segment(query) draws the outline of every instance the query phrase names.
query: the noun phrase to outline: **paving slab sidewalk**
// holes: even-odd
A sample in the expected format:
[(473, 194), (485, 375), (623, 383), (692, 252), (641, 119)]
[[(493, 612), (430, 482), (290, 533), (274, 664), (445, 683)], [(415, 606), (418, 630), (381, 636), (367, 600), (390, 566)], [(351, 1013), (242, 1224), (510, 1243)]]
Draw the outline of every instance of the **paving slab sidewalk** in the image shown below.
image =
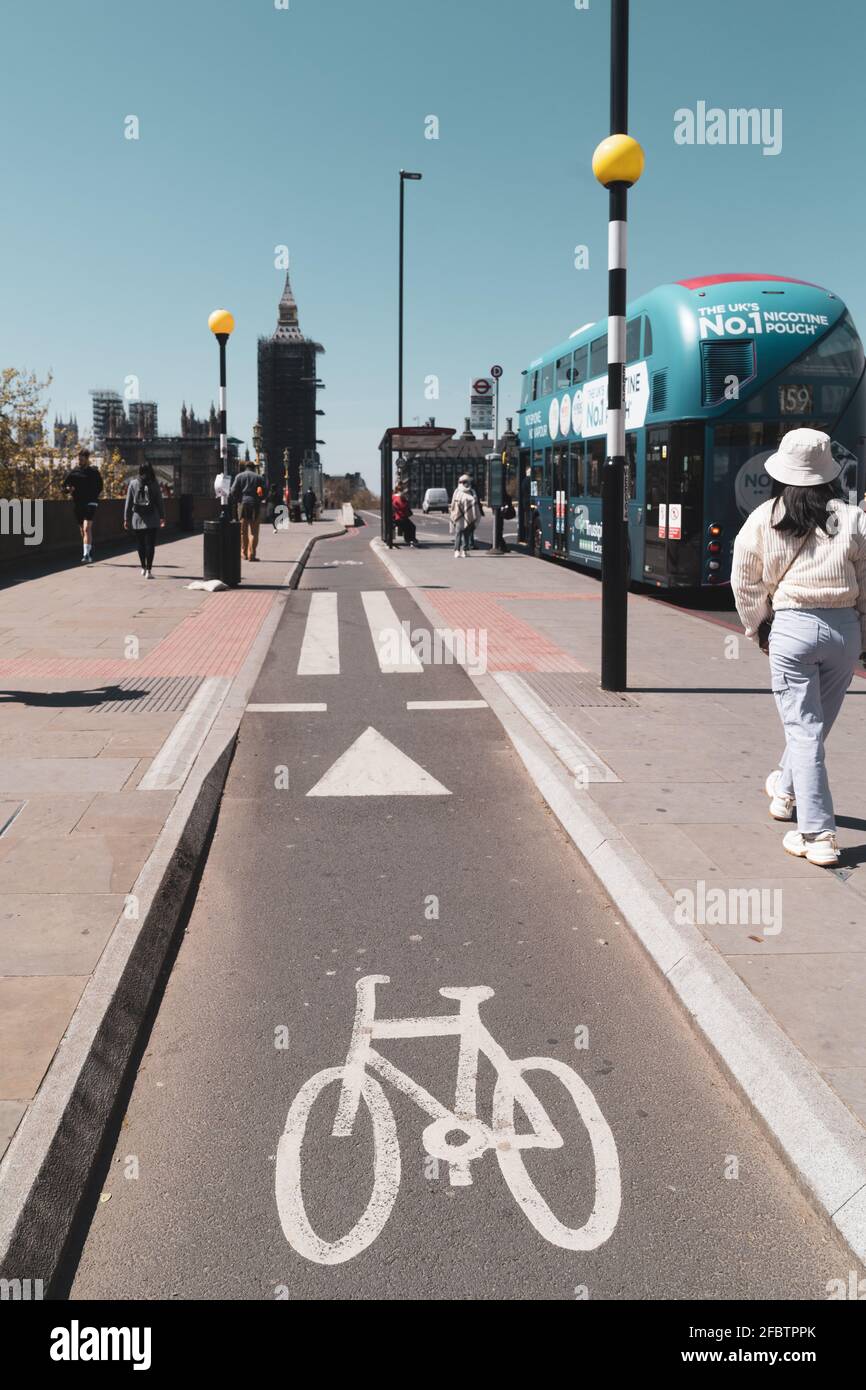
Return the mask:
[(780, 845), (786, 827), (770, 820), (763, 783), (783, 744), (763, 654), (715, 614), (698, 617), (646, 596), (629, 596), (629, 693), (626, 701), (587, 696), (597, 682), (600, 657), (600, 583), (595, 577), (517, 552), (501, 559), (479, 552), (455, 566), (447, 543), (390, 552), (398, 567), (442, 628), (483, 630), (487, 640), (487, 670), (505, 686), (514, 679), (556, 724), (579, 777), (581, 743), (611, 771), (603, 778), (592, 773), (582, 789), (636, 853), (650, 879), (669, 893), (685, 919), (694, 923), (858, 1121), (866, 1127), (866, 1044), (862, 1027), (866, 994), (866, 680), (858, 673), (827, 747), (843, 857), (836, 871), (821, 870), (786, 854)]
[(343, 523), (327, 520), (279, 531), (262, 526), (258, 563), (244, 563), (241, 588), (213, 594), (186, 587), (201, 576), (202, 535), (166, 540), (158, 546), (154, 581), (143, 580), (135, 554), (113, 554), (93, 565), (22, 580), (0, 594), (0, 1155), (35, 1097), (93, 972), (129, 903), (129, 896), (177, 801), (190, 764), (294, 566), (314, 536), (340, 534)]

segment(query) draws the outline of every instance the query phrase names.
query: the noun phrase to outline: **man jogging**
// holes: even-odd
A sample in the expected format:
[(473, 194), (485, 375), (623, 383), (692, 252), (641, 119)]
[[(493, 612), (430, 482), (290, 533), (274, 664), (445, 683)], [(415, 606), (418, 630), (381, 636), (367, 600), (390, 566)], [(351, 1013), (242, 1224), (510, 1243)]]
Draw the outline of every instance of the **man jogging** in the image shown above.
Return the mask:
[(93, 525), (99, 497), (103, 489), (103, 483), (99, 470), (90, 463), (90, 451), (83, 447), (79, 450), (77, 465), (65, 477), (62, 485), (65, 490), (71, 493), (74, 514), (82, 535), (83, 548), (82, 563), (93, 564), (92, 549)]

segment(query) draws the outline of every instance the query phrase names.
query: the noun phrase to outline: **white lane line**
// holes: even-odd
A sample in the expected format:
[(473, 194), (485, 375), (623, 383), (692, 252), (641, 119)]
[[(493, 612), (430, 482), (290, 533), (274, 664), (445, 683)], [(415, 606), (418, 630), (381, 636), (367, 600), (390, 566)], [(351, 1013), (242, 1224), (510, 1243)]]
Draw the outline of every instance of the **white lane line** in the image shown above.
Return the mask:
[(336, 593), (314, 592), (311, 597), (297, 671), (297, 675), (335, 675), (340, 673), (338, 618), (338, 597)]
[(441, 700), (419, 701), (408, 701), (406, 705), (407, 710), (439, 710), (476, 709), (489, 708), (486, 700), (468, 700)]
[(138, 790), (177, 790), (182, 786), (201, 748), (231, 683), (228, 677), (210, 677), (205, 679), (138, 785)]
[(419, 764), (370, 726), (353, 743), (337, 760), (306, 795), (313, 797), (335, 797), (451, 795), (450, 791)]
[(385, 591), (365, 591), (360, 594), (380, 668), (383, 673), (423, 673), (423, 665), (412, 647), (407, 624), (402, 626)]
[(302, 713), (327, 712), (327, 703), (309, 702), (307, 703), (249, 703), (246, 707), (246, 712), (267, 713)]

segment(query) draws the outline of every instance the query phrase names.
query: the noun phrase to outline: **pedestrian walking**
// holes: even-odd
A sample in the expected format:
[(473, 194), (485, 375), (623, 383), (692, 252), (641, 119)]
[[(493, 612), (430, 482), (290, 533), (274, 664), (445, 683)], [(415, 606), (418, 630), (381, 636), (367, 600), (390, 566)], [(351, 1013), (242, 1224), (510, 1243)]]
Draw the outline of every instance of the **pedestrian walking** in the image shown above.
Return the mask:
[(784, 835), (783, 849), (816, 865), (831, 867), (839, 860), (834, 811), (825, 764), (825, 741), (839, 712), (858, 659), (866, 662), (866, 513), (844, 501), (828, 434), (804, 427), (788, 432), (763, 466), (773, 481), (771, 497), (750, 514), (735, 540), (732, 584), (736, 605), (747, 634), (769, 655), (771, 685), (787, 742), (779, 766), (765, 780), (771, 816), (780, 821), (796, 820), (798, 828)]
[[(469, 487), (475, 498), (478, 511), (478, 519), (484, 518), (484, 510), (479, 497), (473, 480), (469, 479)], [(473, 550), (476, 548), (475, 525), (471, 529), (468, 540), (467, 550)]]
[(412, 517), (412, 513), (406, 489), (398, 486), (395, 490), (392, 497), (392, 514), (398, 534), (402, 536), (407, 546), (418, 548), (416, 527)]
[(273, 482), (268, 489), (267, 516), (272, 523), (273, 529), (277, 533), (279, 526), (281, 505), (281, 489), (279, 483)]
[(92, 564), (93, 527), (99, 498), (103, 490), (103, 482), (99, 470), (92, 464), (89, 449), (81, 448), (78, 452), (76, 466), (66, 474), (62, 484), (64, 490), (70, 493), (75, 517), (81, 533), (83, 546), (82, 563)]
[(308, 524), (312, 524), (314, 519), (318, 501), (316, 493), (312, 488), (308, 488), (304, 493), (302, 499), (303, 510)]
[(153, 580), (152, 570), (158, 529), (165, 525), (164, 503), (160, 486), (151, 463), (143, 462), (139, 467), (138, 477), (132, 479), (128, 486), (124, 510), (124, 529), (132, 529), (135, 534), (141, 568), (142, 578)]
[(468, 558), (468, 549), (479, 514), (479, 503), (470, 483), (468, 475), (464, 474), (459, 479), (450, 504), (449, 517), (454, 530), (455, 541), (454, 554), (455, 559)]
[(256, 553), (258, 544), (261, 508), (265, 492), (265, 480), (252, 463), (247, 463), (244, 469), (236, 475), (232, 487), (231, 496), (239, 505), (241, 532), (241, 548), (243, 557), (252, 562), (259, 560)]

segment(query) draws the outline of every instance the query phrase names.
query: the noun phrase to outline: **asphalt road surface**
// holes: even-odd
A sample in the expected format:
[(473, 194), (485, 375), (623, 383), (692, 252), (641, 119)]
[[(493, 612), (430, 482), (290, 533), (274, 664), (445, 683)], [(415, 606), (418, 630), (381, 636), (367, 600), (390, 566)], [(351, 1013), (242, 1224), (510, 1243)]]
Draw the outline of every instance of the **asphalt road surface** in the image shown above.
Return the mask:
[[(326, 711), (247, 711), (198, 896), (81, 1246), (71, 1264), (68, 1290), (75, 1299), (502, 1299), (825, 1298), (828, 1279), (846, 1277), (851, 1261), (826, 1222), (814, 1214), (546, 808), (492, 712), (482, 707), (407, 709), (407, 702), (474, 701), (478, 692), (461, 669), (443, 664), (419, 668), (374, 637), (388, 626), (389, 606), (414, 629), (427, 627), (409, 594), (395, 586), (369, 548), (369, 527), (319, 545), (286, 608), (252, 703), (327, 705)], [(389, 1037), (376, 1035), (380, 1019), (394, 1020)], [(378, 653), (395, 663), (411, 669), (381, 670)]]

